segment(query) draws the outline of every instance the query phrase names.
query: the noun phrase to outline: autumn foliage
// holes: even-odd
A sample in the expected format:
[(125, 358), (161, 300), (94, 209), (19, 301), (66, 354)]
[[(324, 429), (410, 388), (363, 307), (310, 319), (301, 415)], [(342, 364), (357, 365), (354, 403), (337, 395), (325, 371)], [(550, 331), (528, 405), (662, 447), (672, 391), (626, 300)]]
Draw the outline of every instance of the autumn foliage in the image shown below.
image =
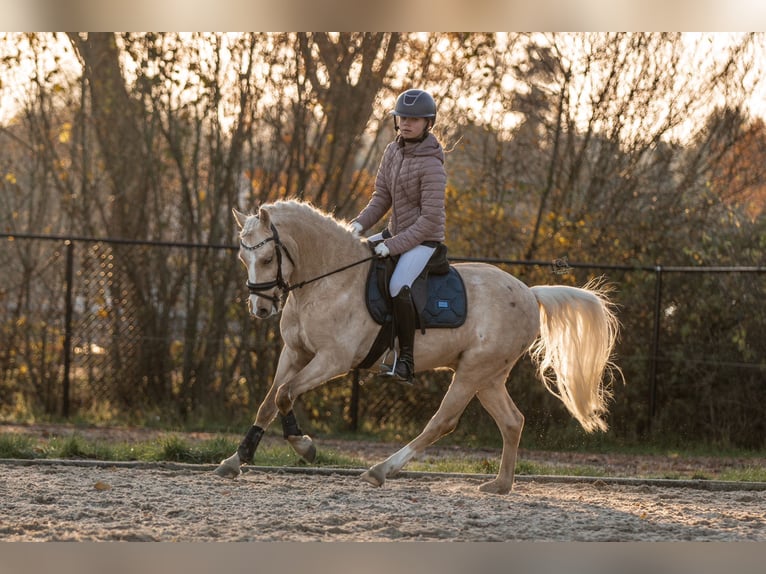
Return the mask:
[[(429, 88), (440, 105), (435, 128), (447, 151), (448, 248), (454, 258), (490, 258), (527, 282), (582, 284), (600, 274), (614, 285), (623, 329), (618, 358), (629, 384), (616, 390), (611, 425), (617, 438), (689, 439), (763, 447), (763, 390), (764, 292), (766, 124), (752, 105), (763, 72), (751, 64), (762, 60), (763, 34), (733, 34), (723, 46), (720, 37), (656, 33), (528, 34), (278, 33), (133, 33), (3, 34), (0, 40), (0, 113), (0, 231), (9, 237), (0, 253), (0, 417), (54, 416), (60, 412), (67, 251), (61, 241), (22, 238), (23, 234), (78, 238), (74, 251), (74, 410), (90, 419), (246, 424), (271, 381), (280, 347), (278, 321), (253, 324), (246, 315), (242, 271), (228, 246), (236, 240), (231, 208), (248, 211), (265, 201), (292, 196), (308, 200), (344, 219), (354, 216), (369, 196), (382, 150), (394, 135), (389, 111), (398, 92), (410, 87)], [(365, 386), (360, 414), (368, 429), (420, 427), (438, 405), (445, 378), (435, 373), (413, 391)], [(533, 429), (579, 440), (557, 408), (523, 368), (510, 379), (511, 392)], [(302, 400), (303, 418), (317, 428), (338, 428), (352, 419), (349, 385), (330, 385)], [(670, 268), (750, 268), (693, 274)], [(468, 412), (469, 428), (486, 425)], [(128, 243), (101, 243), (87, 238), (117, 239)], [(657, 267), (668, 268), (658, 285)]]

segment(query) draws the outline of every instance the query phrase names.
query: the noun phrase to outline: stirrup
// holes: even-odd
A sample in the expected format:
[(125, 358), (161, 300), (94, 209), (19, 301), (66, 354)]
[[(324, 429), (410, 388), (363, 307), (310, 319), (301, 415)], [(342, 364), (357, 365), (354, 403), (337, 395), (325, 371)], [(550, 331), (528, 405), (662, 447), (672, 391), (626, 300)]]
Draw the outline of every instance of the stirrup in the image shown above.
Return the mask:
[[(384, 356), (382, 361), (380, 365), (380, 369), (379, 376), (395, 376), (395, 367), (398, 360), (398, 355), (396, 350), (389, 349)], [(389, 364), (385, 361), (388, 359), (391, 352), (393, 352), (393, 361)]]
[[(401, 383), (409, 386), (413, 386), (412, 375), (415, 373), (410, 373), (410, 378), (403, 378), (396, 373), (396, 367), (399, 361), (399, 356), (395, 348), (393, 351), (389, 350), (383, 358), (383, 362), (381, 362), (379, 376), (387, 378), (391, 378)], [(388, 359), (390, 352), (393, 352), (393, 361), (390, 365), (386, 363), (386, 359)]]

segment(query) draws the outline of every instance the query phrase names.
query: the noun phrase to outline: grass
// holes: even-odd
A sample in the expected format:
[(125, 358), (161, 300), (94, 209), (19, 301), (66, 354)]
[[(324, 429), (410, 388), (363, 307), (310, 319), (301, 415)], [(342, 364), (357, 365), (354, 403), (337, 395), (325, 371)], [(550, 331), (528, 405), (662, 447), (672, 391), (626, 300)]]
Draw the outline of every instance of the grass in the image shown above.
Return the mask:
[(31, 437), (24, 435), (11, 434), (0, 435), (0, 458), (31, 459), (39, 457), (36, 447), (36, 441)]
[[(76, 432), (69, 436), (37, 439), (30, 436), (12, 433), (0, 434), (0, 459), (82, 459), (108, 461), (136, 461), (157, 462), (164, 461), (201, 464), (216, 464), (233, 453), (238, 445), (238, 440), (222, 435), (211, 439), (192, 441), (173, 433), (163, 434), (152, 440), (125, 442), (89, 441)], [(412, 461), (405, 469), (414, 471), (477, 474), (495, 474), (498, 470), (499, 458), (469, 459), (455, 455), (454, 457), (424, 458)], [(522, 475), (606, 476), (605, 469), (586, 465), (574, 464), (554, 465), (522, 460), (517, 463), (516, 473)], [(682, 478), (766, 482), (766, 468), (754, 465), (740, 468), (726, 468), (712, 477), (701, 473), (683, 476), (679, 473), (672, 475), (643, 476), (647, 478)], [(299, 466), (305, 464), (287, 444), (272, 446), (262, 444), (257, 453), (255, 463), (259, 466)], [(312, 466), (335, 468), (364, 468), (368, 465), (365, 461), (329, 450), (320, 450)]]
[[(77, 459), (111, 461), (136, 461), (157, 462), (164, 461), (203, 464), (216, 464), (236, 451), (239, 442), (223, 436), (201, 441), (190, 441), (176, 434), (169, 434), (150, 440), (126, 443), (122, 442), (90, 441), (75, 433), (67, 437), (55, 437), (38, 440), (26, 435), (6, 433), (0, 436), (0, 459)], [(258, 449), (256, 464), (263, 466), (292, 466), (305, 464), (288, 445), (282, 446), (263, 446)], [(331, 452), (323, 452), (318, 454), (315, 464), (319, 466), (356, 468), (364, 465), (363, 461)]]

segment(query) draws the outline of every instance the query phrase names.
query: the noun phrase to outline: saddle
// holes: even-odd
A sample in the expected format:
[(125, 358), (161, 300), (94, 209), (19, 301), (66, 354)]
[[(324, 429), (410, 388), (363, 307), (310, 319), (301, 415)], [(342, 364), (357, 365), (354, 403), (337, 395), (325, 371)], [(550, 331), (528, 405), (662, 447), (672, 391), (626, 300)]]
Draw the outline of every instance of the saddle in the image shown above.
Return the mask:
[[(418, 327), (424, 335), (427, 328), (457, 328), (465, 322), (467, 314), (467, 298), (463, 280), (458, 272), (448, 261), (446, 244), (434, 243), (436, 249), (423, 271), (413, 283), (411, 289), (418, 319)], [(367, 356), (357, 367), (366, 369), (374, 364), (376, 359), (388, 349), (393, 347), (394, 334), (393, 325), (393, 313), (389, 288), (389, 282), (398, 258), (372, 259), (366, 282), (365, 297), (367, 308), (371, 316), (381, 328)]]

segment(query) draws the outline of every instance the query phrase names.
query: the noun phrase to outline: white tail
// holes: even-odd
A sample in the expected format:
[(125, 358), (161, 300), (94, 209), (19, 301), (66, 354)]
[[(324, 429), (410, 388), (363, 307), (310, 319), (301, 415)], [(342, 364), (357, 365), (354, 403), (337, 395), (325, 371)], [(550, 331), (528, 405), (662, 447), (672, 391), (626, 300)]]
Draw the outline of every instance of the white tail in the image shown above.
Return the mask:
[(621, 374), (620, 369), (610, 361), (617, 338), (619, 323), (606, 296), (607, 289), (594, 281), (581, 288), (566, 286), (535, 286), (531, 288), (540, 306), (541, 327), (539, 337), (530, 348), (531, 355), (537, 366), (538, 374), (550, 392), (559, 398), (571, 414), (587, 432), (608, 429), (604, 417), (608, 409), (607, 403), (612, 396), (611, 389), (615, 373)]

